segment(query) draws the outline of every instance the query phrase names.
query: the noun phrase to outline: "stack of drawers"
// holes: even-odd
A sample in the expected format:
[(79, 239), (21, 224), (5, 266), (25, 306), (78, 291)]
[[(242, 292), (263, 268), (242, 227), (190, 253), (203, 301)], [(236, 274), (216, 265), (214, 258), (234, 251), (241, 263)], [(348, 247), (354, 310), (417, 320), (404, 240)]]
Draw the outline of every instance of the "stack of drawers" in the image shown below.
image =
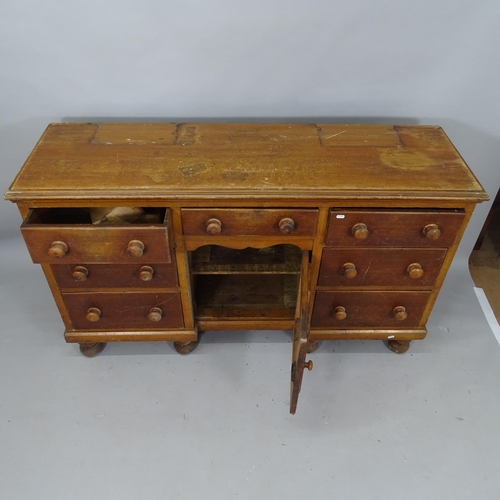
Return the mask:
[(170, 248), (170, 238), (169, 209), (154, 223), (142, 223), (123, 225), (95, 226), (85, 219), (85, 210), (49, 209), (33, 209), (24, 222), (21, 229), (33, 262), (42, 264), (49, 281), (56, 284), (55, 292), (67, 329), (66, 338), (71, 338), (72, 333), (82, 334), (88, 332), (89, 342), (98, 342), (99, 332), (114, 331), (119, 338), (121, 329), (129, 339), (131, 331), (178, 329), (184, 326), (175, 260)]
[[(329, 223), (319, 271), (311, 327), (331, 331), (331, 338), (340, 338), (338, 330), (350, 329), (373, 329), (376, 339), (377, 329), (382, 335), (378, 338), (389, 338), (383, 332), (424, 327), (426, 307), (432, 296), (448, 250), (455, 242), (464, 217), (464, 212), (460, 210), (403, 210), (353, 209), (330, 209)], [(327, 332), (319, 338), (329, 338)]]

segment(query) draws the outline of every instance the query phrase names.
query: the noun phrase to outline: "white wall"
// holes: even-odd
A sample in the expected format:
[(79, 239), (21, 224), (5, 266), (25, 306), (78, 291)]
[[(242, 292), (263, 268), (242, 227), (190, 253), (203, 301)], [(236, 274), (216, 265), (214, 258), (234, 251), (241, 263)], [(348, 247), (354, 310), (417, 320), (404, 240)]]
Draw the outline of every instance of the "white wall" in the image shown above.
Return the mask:
[[(487, 190), (493, 197), (500, 184), (500, 171), (496, 160), (500, 157), (500, 67), (497, 60), (500, 53), (499, 0), (308, 0), (243, 1), (233, 0), (196, 0), (177, 2), (162, 0), (89, 0), (85, 2), (17, 0), (3, 5), (0, 21), (0, 190), (5, 191), (47, 124), (52, 121), (157, 118), (167, 119), (255, 119), (357, 122), (424, 123), (441, 124)], [(3, 202), (0, 214), (0, 237), (18, 236), (19, 217), (14, 205)], [(459, 251), (462, 257), (468, 257), (490, 204), (479, 205)]]

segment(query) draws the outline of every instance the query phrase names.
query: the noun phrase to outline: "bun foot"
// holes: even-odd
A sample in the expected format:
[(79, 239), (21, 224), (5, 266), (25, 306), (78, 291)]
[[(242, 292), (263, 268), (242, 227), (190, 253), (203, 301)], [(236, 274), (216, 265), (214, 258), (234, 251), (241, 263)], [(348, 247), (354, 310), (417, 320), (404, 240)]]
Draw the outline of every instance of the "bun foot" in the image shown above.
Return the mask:
[(89, 357), (94, 357), (96, 356), (103, 351), (106, 345), (106, 343), (80, 343), (80, 351), (84, 356)]
[(389, 340), (388, 341), (388, 345), (389, 349), (396, 353), (401, 354), (407, 352), (410, 346), (411, 341), (403, 340), (397, 340), (391, 339)]
[(197, 341), (179, 342), (174, 342), (173, 344), (174, 348), (178, 353), (183, 355), (191, 353), (197, 346), (199, 342), (199, 340), (195, 340)]
[(308, 354), (315, 352), (318, 348), (320, 344), (319, 341), (315, 340), (313, 340), (308, 342), (307, 351)]

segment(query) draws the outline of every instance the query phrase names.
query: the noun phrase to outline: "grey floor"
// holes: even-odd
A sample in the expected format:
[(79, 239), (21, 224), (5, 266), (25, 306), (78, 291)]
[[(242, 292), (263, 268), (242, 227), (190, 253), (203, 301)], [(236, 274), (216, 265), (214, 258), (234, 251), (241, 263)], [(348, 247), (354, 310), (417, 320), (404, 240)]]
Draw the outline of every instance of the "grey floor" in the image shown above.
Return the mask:
[(77, 346), (63, 342), (63, 326), (40, 268), (32, 264), (20, 238), (0, 241), (2, 326), (0, 348), (0, 498), (10, 499), (222, 499), (428, 499), (500, 499), (500, 350), (475, 296), (465, 262), (452, 268), (429, 322), (427, 340), (414, 342), (408, 354), (393, 355), (382, 342), (324, 342), (313, 356), (314, 370), (306, 374), (296, 416), (288, 414), (289, 373), (291, 352), (290, 335), (286, 332), (207, 332), (195, 353), (182, 357), (168, 343), (110, 344), (98, 358), (88, 359), (80, 355)]

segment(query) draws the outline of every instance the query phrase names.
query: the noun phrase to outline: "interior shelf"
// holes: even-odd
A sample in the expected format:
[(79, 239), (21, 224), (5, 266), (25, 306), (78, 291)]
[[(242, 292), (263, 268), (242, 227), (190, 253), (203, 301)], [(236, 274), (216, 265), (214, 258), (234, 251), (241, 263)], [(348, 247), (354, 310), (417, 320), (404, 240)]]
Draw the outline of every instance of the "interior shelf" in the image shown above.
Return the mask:
[(300, 274), (301, 258), (301, 250), (293, 245), (277, 245), (260, 249), (248, 248), (237, 250), (215, 245), (206, 245), (193, 252), (191, 267), (192, 274), (288, 274)]
[(198, 319), (228, 319), (251, 318), (282, 319), (294, 319), (297, 298), (299, 275), (295, 274), (207, 274), (196, 276), (195, 285), (195, 293)]

